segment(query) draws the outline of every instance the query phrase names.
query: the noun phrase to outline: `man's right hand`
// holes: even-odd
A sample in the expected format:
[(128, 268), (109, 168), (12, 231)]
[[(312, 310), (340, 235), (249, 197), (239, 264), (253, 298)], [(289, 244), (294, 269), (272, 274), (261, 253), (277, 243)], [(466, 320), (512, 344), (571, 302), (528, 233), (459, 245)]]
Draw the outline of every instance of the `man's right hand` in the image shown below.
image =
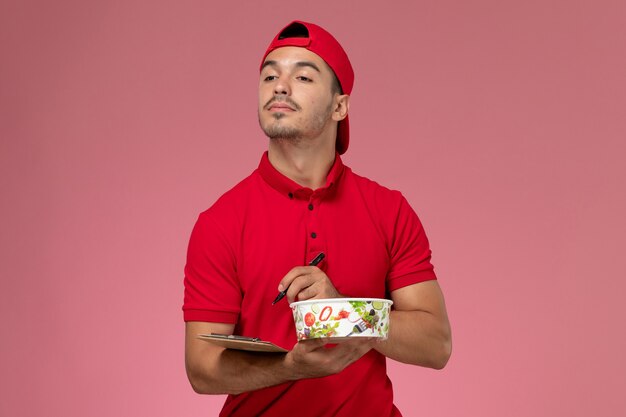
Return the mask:
[(344, 341), (334, 346), (327, 346), (331, 339), (325, 338), (309, 339), (298, 342), (291, 351), (286, 354), (285, 359), (285, 365), (289, 370), (293, 380), (308, 378), (313, 378), (326, 376), (338, 373), (367, 353), (373, 347), (374, 341), (365, 341), (357, 339)]

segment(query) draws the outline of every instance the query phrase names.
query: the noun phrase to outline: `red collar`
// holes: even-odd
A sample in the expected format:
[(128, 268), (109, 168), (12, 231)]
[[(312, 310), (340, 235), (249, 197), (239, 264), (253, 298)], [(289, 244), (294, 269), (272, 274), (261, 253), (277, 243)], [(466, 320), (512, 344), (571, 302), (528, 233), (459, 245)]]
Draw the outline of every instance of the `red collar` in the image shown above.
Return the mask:
[(327, 176), (325, 186), (314, 190), (300, 185), (281, 173), (270, 163), (267, 150), (263, 155), (259, 164), (258, 170), (261, 176), (270, 186), (278, 191), (287, 198), (294, 199), (292, 198), (307, 200), (314, 194), (320, 197), (325, 197), (329, 195), (332, 190), (336, 189), (339, 182), (344, 171), (344, 166), (342, 161), (340, 155), (336, 153), (334, 162)]

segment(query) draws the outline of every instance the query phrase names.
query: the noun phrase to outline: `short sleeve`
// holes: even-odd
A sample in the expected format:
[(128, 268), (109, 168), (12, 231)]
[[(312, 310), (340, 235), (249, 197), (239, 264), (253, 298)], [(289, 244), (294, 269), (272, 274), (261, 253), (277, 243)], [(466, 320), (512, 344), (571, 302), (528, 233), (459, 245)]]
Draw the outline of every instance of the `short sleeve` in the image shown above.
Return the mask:
[(418, 216), (408, 203), (406, 198), (402, 197), (398, 208), (393, 231), (390, 254), (391, 264), (387, 280), (387, 287), (390, 292), (406, 286), (425, 281), (437, 279), (431, 261), (431, 252), (428, 240)]
[(210, 212), (204, 212), (199, 217), (194, 227), (190, 238), (185, 269), (183, 314), (185, 321), (197, 321), (230, 323), (235, 324), (239, 316), (242, 296), (237, 274), (233, 245), (228, 237), (211, 216)]

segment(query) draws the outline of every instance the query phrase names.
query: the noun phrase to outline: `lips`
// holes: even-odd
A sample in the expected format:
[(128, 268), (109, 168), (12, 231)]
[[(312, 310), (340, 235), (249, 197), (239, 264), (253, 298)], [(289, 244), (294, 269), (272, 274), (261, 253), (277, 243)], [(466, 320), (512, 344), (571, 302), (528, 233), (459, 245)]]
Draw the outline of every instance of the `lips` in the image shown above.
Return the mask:
[(300, 110), (300, 106), (288, 97), (277, 97), (275, 96), (267, 102), (264, 108), (269, 111), (296, 111)]
[(295, 109), (288, 105), (284, 103), (274, 103), (269, 106), (269, 110), (280, 111), (295, 111)]

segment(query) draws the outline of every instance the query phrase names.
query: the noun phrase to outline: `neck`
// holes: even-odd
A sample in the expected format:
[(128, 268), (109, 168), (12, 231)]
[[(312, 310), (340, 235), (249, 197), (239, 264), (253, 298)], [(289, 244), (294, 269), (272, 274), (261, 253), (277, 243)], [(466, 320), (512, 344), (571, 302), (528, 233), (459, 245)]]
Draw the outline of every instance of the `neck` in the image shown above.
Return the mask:
[(328, 173), (334, 162), (335, 158), (335, 150), (334, 141), (326, 142), (308, 146), (298, 146), (297, 142), (288, 140), (272, 139), (269, 144), (268, 155), (270, 163), (281, 173), (302, 186), (310, 188), (314, 190), (325, 185)]

